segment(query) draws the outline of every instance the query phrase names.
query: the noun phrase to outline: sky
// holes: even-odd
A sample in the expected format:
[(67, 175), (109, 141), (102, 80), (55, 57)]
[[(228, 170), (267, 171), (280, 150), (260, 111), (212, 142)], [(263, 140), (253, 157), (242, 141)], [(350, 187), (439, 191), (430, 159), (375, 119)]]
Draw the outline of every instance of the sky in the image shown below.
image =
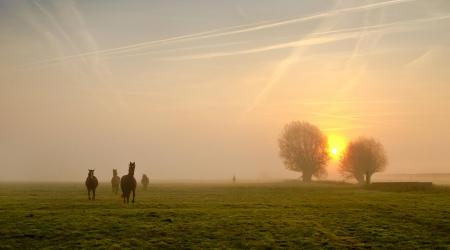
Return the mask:
[[(114, 167), (125, 175), (129, 161), (136, 161), (136, 175), (145, 173), (155, 180), (197, 180), (230, 179), (234, 174), (238, 179), (263, 180), (300, 177), (299, 173), (286, 170), (280, 160), (277, 141), (285, 124), (294, 120), (307, 121), (316, 125), (328, 136), (341, 145), (360, 136), (374, 137), (384, 145), (390, 162), (385, 173), (450, 173), (450, 0), (385, 0), (381, 1), (335, 0), (308, 1), (304, 0), (250, 0), (106, 1), (0, 0), (0, 181), (76, 181), (85, 179), (88, 169), (95, 169), (96, 176), (102, 181), (109, 181)], [(329, 178), (339, 178), (336, 159), (328, 165)]]

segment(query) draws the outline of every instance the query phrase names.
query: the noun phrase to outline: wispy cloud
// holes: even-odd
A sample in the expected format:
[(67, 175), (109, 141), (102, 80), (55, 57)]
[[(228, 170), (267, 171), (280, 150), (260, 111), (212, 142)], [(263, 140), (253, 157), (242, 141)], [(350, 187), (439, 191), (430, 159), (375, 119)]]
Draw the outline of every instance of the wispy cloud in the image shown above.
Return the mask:
[[(231, 52), (211, 53), (181, 57), (178, 59), (205, 59), (217, 57), (238, 55), (262, 52), (278, 49), (303, 47), (304, 50), (310, 46), (330, 43), (347, 39), (356, 39), (355, 47), (347, 60), (347, 67), (360, 53), (362, 44), (370, 35), (373, 48), (385, 33), (392, 32), (398, 32), (415, 29), (417, 24), (434, 21), (449, 19), (450, 15), (444, 15), (434, 17), (395, 22), (386, 24), (368, 25), (366, 23), (361, 27), (312, 33), (298, 41), (282, 43), (274, 45), (250, 49)], [(249, 106), (245, 109), (244, 114), (253, 110), (262, 100), (267, 94), (280, 80), (287, 70), (294, 62), (293, 58), (299, 58), (292, 53), (288, 57), (280, 62), (275, 68), (274, 73), (264, 86), (259, 92)], [(364, 74), (367, 66), (367, 62), (356, 71), (353, 71), (351, 78), (347, 80), (337, 93), (341, 95), (353, 88), (357, 82), (360, 76)], [(382, 16), (379, 21), (380, 23), (384, 22)]]
[[(249, 49), (234, 51), (230, 51), (207, 53), (192, 55), (169, 58), (167, 59), (178, 60), (201, 59), (207, 59), (219, 57), (249, 54), (274, 50), (282, 49), (317, 45), (349, 39), (360, 38), (372, 32), (369, 34), (374, 34), (374, 32), (398, 32), (417, 28), (409, 25), (439, 20), (449, 19), (450, 15), (445, 15), (436, 17), (396, 22), (385, 24), (360, 27), (313, 33), (304, 38), (294, 41), (281, 43)], [(358, 53), (354, 53), (355, 56)]]
[[(232, 42), (222, 43), (212, 44), (193, 46), (185, 47), (181, 47), (165, 49), (153, 50), (140, 53), (133, 53), (123, 54), (120, 56), (128, 57), (143, 56), (156, 54), (165, 53), (178, 52), (182, 51), (199, 50), (205, 49), (220, 48), (227, 47), (237, 45), (241, 45), (247, 43), (246, 41), (238, 41), (236, 42)], [(106, 56), (106, 58), (110, 57), (111, 58), (115, 58), (113, 53), (112, 55)]]
[(228, 32), (216, 33), (198, 37), (198, 39), (211, 38), (232, 35), (262, 30), (269, 29), (292, 24), (315, 20), (334, 16), (356, 12), (386, 7), (403, 3), (412, 2), (418, 0), (391, 0), (393, 1), (388, 1), (370, 4), (353, 7), (346, 8), (342, 9), (331, 10), (316, 14), (304, 17), (295, 18), (282, 21), (275, 22), (264, 24), (259, 25), (247, 28), (229, 31)]
[[(233, 29), (251, 26), (256, 24), (244, 24), (246, 25), (239, 25), (205, 31), (186, 35), (182, 35), (164, 39), (153, 40), (119, 47), (108, 49), (99, 49), (67, 56), (56, 58), (54, 58), (38, 61), (28, 65), (30, 66), (44, 64), (48, 64), (61, 62), (69, 60), (82, 58), (92, 56), (107, 56), (127, 53), (162, 45), (177, 42), (185, 41), (196, 40), (204, 38), (207, 34), (229, 30), (229, 29)], [(257, 24), (260, 24), (264, 22), (259, 22)]]
[[(118, 108), (123, 109), (127, 106), (125, 99), (117, 89), (110, 82), (112, 77), (112, 73), (107, 64), (96, 54), (95, 54), (91, 61), (89, 66), (94, 78), (100, 84), (107, 89), (110, 96), (115, 102)], [(68, 10), (71, 15), (70, 16), (74, 22), (79, 32), (80, 37), (90, 50), (98, 50), (98, 45), (95, 37), (91, 34), (82, 14), (77, 7), (76, 2), (70, 1), (68, 5)], [(106, 107), (113, 112), (116, 110), (112, 107)]]
[(104, 55), (121, 54), (143, 49), (147, 49), (152, 47), (171, 43), (214, 38), (240, 34), (262, 30), (276, 28), (282, 26), (314, 20), (345, 14), (356, 12), (363, 11), (395, 5), (416, 1), (418, 0), (393, 0), (341, 9), (331, 10), (326, 11), (308, 16), (277, 21), (266, 21), (250, 24), (233, 26), (184, 35), (163, 39), (154, 40), (108, 49), (90, 51), (62, 57), (49, 59), (36, 62), (30, 65), (54, 63), (60, 62), (66, 60), (70, 60), (93, 55)]
[[(95, 51), (99, 49), (96, 40), (89, 30), (82, 14), (78, 9), (75, 2), (71, 1), (57, 2), (51, 3), (52, 11), (47, 10), (49, 6), (45, 6), (38, 0), (33, 0), (32, 4), (36, 6), (38, 11), (45, 16), (48, 26), (47, 28), (44, 25), (37, 27), (39, 33), (47, 34), (46, 37), (50, 37), (63, 38), (51, 43), (52, 47), (59, 48), (59, 54), (65, 54), (65, 50), (61, 47), (67, 44), (71, 51), (78, 53), (84, 48)], [(95, 94), (92, 90), (92, 81), (97, 86), (101, 86), (108, 90), (110, 97), (115, 100), (119, 107), (124, 107), (124, 101), (119, 92), (114, 89), (110, 82), (111, 72), (108, 67), (96, 53), (90, 56), (79, 56), (80, 63), (74, 64), (66, 64), (66, 61), (62, 61), (64, 66), (71, 67), (71, 72), (78, 74), (77, 76), (85, 85), (86, 89), (94, 98), (99, 104), (108, 109), (112, 110), (106, 103), (105, 97)], [(69, 32), (63, 27), (70, 26), (72, 30), (77, 32)], [(37, 20), (31, 20), (33, 23)], [(36, 64), (39, 66), (44, 64)]]
[[(307, 46), (303, 47), (297, 47), (291, 50), (290, 54), (284, 58), (280, 60), (274, 67), (271, 75), (267, 82), (262, 89), (258, 92), (256, 96), (253, 100), (247, 107), (244, 111), (242, 115), (244, 115), (252, 111), (266, 96), (270, 92), (272, 88), (280, 82), (284, 76), (291, 68), (294, 65), (302, 58), (304, 54), (307, 50)], [(329, 21), (326, 19), (321, 21), (320, 25), (316, 27), (316, 30), (319, 30), (326, 25)], [(311, 35), (306, 36), (303, 40), (311, 36)]]
[(170, 58), (169, 59), (183, 60), (196, 59), (207, 59), (219, 57), (240, 55), (271, 51), (272, 50), (309, 46), (322, 44), (334, 42), (347, 39), (354, 38), (356, 33), (344, 33), (342, 34), (338, 34), (321, 37), (310, 38), (302, 39), (295, 41), (282, 43), (250, 49), (236, 51), (208, 53), (202, 54), (185, 56)]

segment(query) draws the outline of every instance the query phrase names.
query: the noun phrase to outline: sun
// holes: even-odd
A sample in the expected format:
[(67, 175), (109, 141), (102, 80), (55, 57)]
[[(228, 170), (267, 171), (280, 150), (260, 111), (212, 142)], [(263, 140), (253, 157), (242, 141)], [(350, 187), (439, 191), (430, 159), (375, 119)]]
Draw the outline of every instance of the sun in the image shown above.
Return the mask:
[(336, 148), (332, 148), (331, 151), (332, 156), (333, 155), (337, 155), (338, 153), (338, 149)]
[(337, 135), (329, 135), (328, 138), (328, 148), (329, 156), (334, 160), (339, 160), (341, 157), (345, 149), (347, 144), (347, 139), (346, 141), (345, 137)]

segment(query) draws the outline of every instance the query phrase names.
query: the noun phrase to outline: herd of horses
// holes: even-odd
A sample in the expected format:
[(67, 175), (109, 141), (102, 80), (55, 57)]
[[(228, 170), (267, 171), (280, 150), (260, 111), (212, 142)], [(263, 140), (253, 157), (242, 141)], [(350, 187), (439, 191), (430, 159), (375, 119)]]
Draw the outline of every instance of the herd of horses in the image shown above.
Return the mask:
[[(137, 183), (134, 177), (135, 167), (135, 162), (130, 162), (129, 167), (128, 174), (121, 177), (118, 176), (117, 169), (113, 169), (113, 176), (111, 180), (112, 192), (117, 195), (120, 186), (122, 193), (123, 202), (128, 204), (129, 203), (131, 192), (132, 194), (132, 203), (136, 202), (135, 201), (135, 194)], [(86, 178), (85, 184), (87, 188), (88, 192), (88, 200), (95, 200), (95, 192), (98, 185), (98, 181), (94, 174), (94, 170), (89, 170), (87, 180)], [(149, 178), (144, 173), (142, 177), (141, 183), (145, 191), (147, 189), (149, 182)], [(91, 191), (92, 193), (92, 199), (91, 196)]]

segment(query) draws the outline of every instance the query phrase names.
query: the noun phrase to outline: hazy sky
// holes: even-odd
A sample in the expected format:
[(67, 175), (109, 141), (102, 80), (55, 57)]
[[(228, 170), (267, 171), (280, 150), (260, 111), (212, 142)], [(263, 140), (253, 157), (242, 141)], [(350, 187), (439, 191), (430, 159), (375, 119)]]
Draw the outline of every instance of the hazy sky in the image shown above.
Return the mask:
[[(114, 167), (123, 175), (129, 161), (135, 161), (137, 174), (147, 173), (151, 179), (230, 179), (234, 173), (238, 178), (255, 179), (296, 177), (300, 175), (285, 170), (278, 156), (277, 139), (284, 124), (292, 120), (305, 120), (317, 125), (327, 134), (347, 141), (361, 135), (372, 136), (384, 144), (389, 157), (388, 173), (415, 173), (450, 172), (450, 0), (322, 1), (279, 0), (215, 1), (208, 0), (150, 1), (15, 1), (3, 0), (0, 6), (0, 180), (82, 180), (87, 174), (87, 168), (94, 168), (101, 181), (109, 180)], [(335, 173), (335, 161), (329, 167), (330, 177)]]

